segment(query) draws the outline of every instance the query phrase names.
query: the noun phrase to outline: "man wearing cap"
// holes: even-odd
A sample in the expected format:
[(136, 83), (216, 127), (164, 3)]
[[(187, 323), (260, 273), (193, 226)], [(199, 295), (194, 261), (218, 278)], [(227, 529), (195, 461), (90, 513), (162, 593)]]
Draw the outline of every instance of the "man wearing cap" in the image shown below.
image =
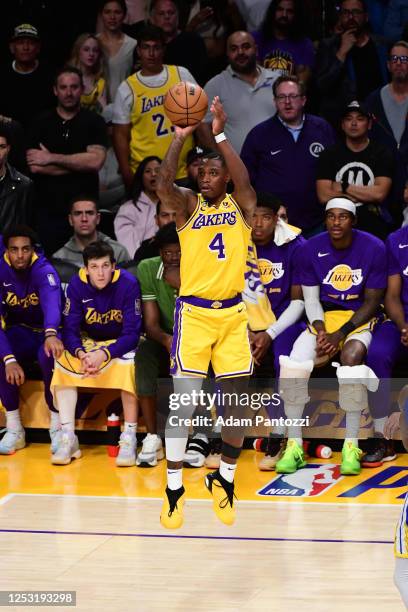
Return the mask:
[(195, 191), (199, 191), (197, 182), (198, 170), (200, 165), (200, 161), (210, 153), (214, 151), (207, 147), (197, 145), (188, 152), (186, 160), (187, 172), (187, 177), (182, 179), (178, 179), (175, 183), (179, 186), (191, 189)]
[[(309, 401), (308, 383), (316, 358), (330, 359), (340, 352), (339, 357), (340, 364), (336, 364), (339, 384), (339, 405), (346, 413), (346, 435), (342, 453), (341, 474), (346, 475), (358, 474), (361, 470), (360, 459), (362, 453), (358, 446), (361, 411), (368, 406), (367, 389), (375, 391), (378, 385), (378, 380), (373, 371), (363, 363), (372, 338), (372, 333), (387, 283), (385, 246), (378, 238), (354, 228), (356, 217), (356, 205), (342, 196), (330, 200), (326, 206), (326, 223), (327, 231), (312, 238), (302, 247), (299, 256), (304, 265), (300, 276), (309, 326), (296, 340), (289, 357), (280, 356), (280, 394), (284, 401), (286, 418), (301, 419), (305, 404)], [(276, 465), (277, 473), (292, 473), (305, 465), (302, 441), (301, 427), (291, 426), (288, 430), (288, 445), (282, 458)]]
[(41, 46), (38, 30), (32, 24), (21, 24), (15, 28), (10, 44), (10, 49), (13, 59), (4, 66), (0, 72), (1, 91), (0, 102), (0, 113), (19, 121), (25, 129), (38, 113), (53, 105), (52, 84), (52, 79), (49, 68), (39, 58)]
[(391, 188), (394, 166), (392, 153), (385, 145), (369, 139), (368, 134), (372, 122), (370, 115), (363, 105), (356, 100), (351, 102), (343, 109), (341, 127), (345, 136), (345, 140), (323, 151), (319, 158), (317, 176), (317, 194), (321, 203), (326, 204), (330, 199), (344, 195), (357, 205), (357, 227), (384, 239), (388, 236), (390, 219), (385, 208), (385, 201)]

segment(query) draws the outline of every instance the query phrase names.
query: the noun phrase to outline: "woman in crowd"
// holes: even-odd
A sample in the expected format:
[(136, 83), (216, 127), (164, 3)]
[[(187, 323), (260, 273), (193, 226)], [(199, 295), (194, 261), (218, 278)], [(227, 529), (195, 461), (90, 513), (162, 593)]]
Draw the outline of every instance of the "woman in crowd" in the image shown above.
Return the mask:
[(114, 222), (115, 232), (116, 237), (119, 242), (126, 247), (131, 256), (133, 256), (143, 240), (150, 238), (157, 232), (157, 225), (155, 219), (158, 198), (156, 194), (156, 187), (158, 172), (162, 160), (156, 156), (149, 156), (144, 159), (137, 168), (133, 181), (131, 192), (131, 199), (125, 203), (120, 207)]
[(79, 68), (82, 72), (84, 84), (84, 92), (81, 97), (81, 107), (94, 111), (101, 114), (107, 103), (107, 91), (106, 80), (104, 72), (102, 48), (99, 41), (95, 35), (87, 33), (79, 35), (74, 44), (69, 64)]

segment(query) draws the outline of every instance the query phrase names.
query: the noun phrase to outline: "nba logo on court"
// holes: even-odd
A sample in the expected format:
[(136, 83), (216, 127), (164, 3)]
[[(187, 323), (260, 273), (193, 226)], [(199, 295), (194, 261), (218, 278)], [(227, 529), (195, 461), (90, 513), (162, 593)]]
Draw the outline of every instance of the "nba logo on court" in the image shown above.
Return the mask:
[(336, 464), (307, 464), (305, 467), (292, 474), (283, 474), (278, 476), (271, 481), (264, 487), (256, 492), (258, 495), (267, 496), (314, 497), (320, 495), (325, 492), (342, 479), (340, 471), (340, 466)]

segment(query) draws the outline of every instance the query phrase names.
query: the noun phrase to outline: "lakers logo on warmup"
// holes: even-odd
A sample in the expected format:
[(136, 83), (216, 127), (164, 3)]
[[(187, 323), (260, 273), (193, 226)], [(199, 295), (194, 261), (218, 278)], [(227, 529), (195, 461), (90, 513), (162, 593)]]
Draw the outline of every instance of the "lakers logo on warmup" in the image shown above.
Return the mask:
[(362, 269), (353, 269), (346, 264), (339, 264), (330, 270), (324, 279), (323, 284), (331, 285), (333, 288), (339, 291), (346, 291), (353, 287), (361, 284), (363, 280)]
[(273, 281), (282, 278), (285, 272), (282, 262), (274, 263), (267, 259), (258, 259), (258, 265), (263, 285), (267, 285)]

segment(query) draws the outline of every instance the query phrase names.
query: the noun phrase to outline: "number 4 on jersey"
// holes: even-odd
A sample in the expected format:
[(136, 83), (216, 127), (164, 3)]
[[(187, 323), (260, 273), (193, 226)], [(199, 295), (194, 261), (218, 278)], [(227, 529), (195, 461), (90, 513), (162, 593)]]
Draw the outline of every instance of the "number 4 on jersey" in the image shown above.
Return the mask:
[(223, 237), (222, 233), (217, 233), (209, 245), (209, 249), (212, 251), (217, 252), (217, 258), (220, 259), (224, 259), (226, 258), (225, 251), (225, 246), (223, 242)]

